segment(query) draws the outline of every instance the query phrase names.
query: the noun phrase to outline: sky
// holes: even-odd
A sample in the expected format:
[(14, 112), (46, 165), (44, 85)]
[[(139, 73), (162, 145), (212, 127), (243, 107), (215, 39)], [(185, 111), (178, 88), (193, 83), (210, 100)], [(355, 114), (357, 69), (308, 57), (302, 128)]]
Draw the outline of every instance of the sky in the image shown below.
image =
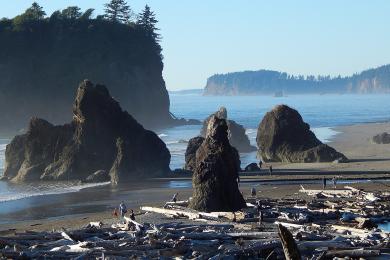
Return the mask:
[[(128, 2), (135, 12), (139, 12), (145, 4), (150, 5), (157, 15), (162, 41), (164, 60), (164, 79), (169, 90), (203, 88), (206, 84), (207, 78), (214, 74), (238, 71), (267, 69), (281, 71), (296, 75), (349, 75), (367, 69), (390, 63), (390, 14), (390, 0), (297, 0), (293, 1), (271, 0), (148, 0), (132, 0)], [(108, 0), (36, 0), (48, 14), (68, 6), (77, 5), (82, 9), (95, 8), (95, 14), (102, 14), (103, 6)], [(8, 1), (2, 0), (0, 6), (0, 17), (13, 17), (21, 13), (32, 4), (33, 0), (16, 0)]]

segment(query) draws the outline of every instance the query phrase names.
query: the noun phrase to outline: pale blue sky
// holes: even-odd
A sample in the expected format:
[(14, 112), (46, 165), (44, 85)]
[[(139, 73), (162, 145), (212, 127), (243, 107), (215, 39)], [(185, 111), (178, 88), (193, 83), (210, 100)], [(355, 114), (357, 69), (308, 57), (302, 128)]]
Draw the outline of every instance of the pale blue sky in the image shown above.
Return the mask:
[[(250, 0), (134, 0), (128, 2), (138, 13), (147, 2), (156, 13), (163, 38), (162, 43), (165, 64), (164, 75), (168, 89), (202, 88), (211, 74), (247, 70), (270, 69), (283, 71), (294, 74), (313, 74), (348, 75), (365, 69), (390, 63), (390, 0), (304, 0), (288, 1), (274, 0), (270, 1)], [(67, 0), (36, 0), (49, 14), (56, 10), (72, 5), (77, 5), (83, 9), (91, 7), (96, 9), (96, 13), (101, 13), (106, 0)], [(32, 4), (32, 0), (0, 1), (0, 17), (12, 17), (22, 12)]]

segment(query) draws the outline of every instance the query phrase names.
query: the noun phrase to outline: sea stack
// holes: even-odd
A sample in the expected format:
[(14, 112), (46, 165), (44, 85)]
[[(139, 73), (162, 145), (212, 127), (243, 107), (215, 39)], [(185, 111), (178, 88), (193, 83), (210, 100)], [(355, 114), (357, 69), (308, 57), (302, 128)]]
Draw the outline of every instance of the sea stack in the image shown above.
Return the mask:
[(204, 137), (198, 136), (197, 137), (191, 138), (188, 143), (185, 154), (185, 164), (184, 169), (188, 171), (192, 171), (195, 169), (196, 163), (196, 153), (198, 149), (201, 145), (205, 139)]
[(331, 162), (333, 161), (344, 162), (348, 159), (341, 153), (318, 140), (308, 124), (304, 122), (300, 114), (296, 110), (284, 105), (278, 105), (265, 115), (259, 126), (256, 140), (259, 148), (259, 154), (263, 161), (290, 162), (294, 163), (303, 162)]
[(102, 85), (93, 85), (90, 81), (86, 80), (79, 85), (73, 109), (73, 120), (68, 124), (55, 126), (42, 119), (34, 118), (30, 121), (27, 134), (16, 136), (6, 148), (6, 165), (3, 179), (17, 182), (43, 180), (55, 180), (110, 181), (116, 183), (142, 177), (163, 176), (169, 172), (170, 154), (164, 143), (154, 132), (146, 130), (129, 114), (122, 110), (118, 102), (111, 97), (106, 87)]
[(221, 107), (218, 111), (212, 114), (207, 118), (204, 120), (202, 129), (201, 130), (201, 136), (205, 137), (206, 136), (207, 128), (210, 118), (214, 115), (221, 119), (225, 119), (227, 123), (228, 129), (228, 138), (231, 145), (236, 148), (239, 152), (243, 152), (244, 153), (249, 152), (256, 151), (256, 147), (250, 145), (250, 142), (245, 132), (245, 128), (241, 125), (232, 120), (228, 120), (228, 116), (227, 111), (225, 107)]
[(244, 208), (246, 204), (239, 190), (237, 181), (240, 164), (239, 155), (236, 149), (230, 145), (228, 138), (228, 127), (225, 119), (221, 119), (214, 115), (209, 120), (205, 139), (197, 150), (196, 155), (195, 169), (193, 175), (193, 196), (189, 207), (201, 211), (209, 212), (216, 211), (236, 211)]

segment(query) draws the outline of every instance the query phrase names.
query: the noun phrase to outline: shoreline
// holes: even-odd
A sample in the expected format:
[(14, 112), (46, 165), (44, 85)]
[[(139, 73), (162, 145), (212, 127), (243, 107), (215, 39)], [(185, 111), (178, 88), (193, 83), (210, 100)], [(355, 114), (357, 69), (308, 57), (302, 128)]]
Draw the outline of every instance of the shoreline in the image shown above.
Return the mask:
[[(335, 176), (339, 176), (340, 187), (343, 180), (355, 180), (360, 182), (348, 185), (372, 190), (390, 187), (387, 183), (390, 178), (390, 145), (382, 145), (374, 144), (369, 140), (373, 135), (390, 130), (390, 122), (356, 124), (345, 126), (330, 127), (338, 132), (327, 144), (342, 152), (351, 160), (347, 163), (272, 163), (274, 174), (270, 177), (267, 170), (263, 170), (261, 174), (255, 173), (243, 173), (241, 179), (241, 189), (245, 195), (249, 195), (251, 187), (256, 186), (260, 196), (273, 198), (302, 196), (298, 192), (301, 183), (306, 187), (320, 187), (320, 180), (325, 176), (329, 179)], [(1, 202), (3, 210), (0, 218), (10, 222), (0, 224), (0, 232), (14, 232), (13, 229), (20, 230), (49, 230), (62, 227), (69, 228), (76, 228), (87, 224), (91, 221), (115, 221), (111, 215), (112, 210), (120, 200), (125, 200), (129, 207), (136, 209), (143, 205), (160, 205), (169, 200), (174, 192), (179, 192), (181, 198), (189, 198), (192, 193), (192, 188), (182, 184), (182, 182), (191, 182), (191, 176), (185, 177), (181, 176), (176, 177), (155, 179), (151, 182), (135, 184), (119, 189), (108, 187), (87, 188), (77, 192), (57, 195), (46, 195), (9, 202)], [(82, 200), (76, 197), (85, 197)], [(53, 201), (48, 203), (48, 199)], [(267, 163), (263, 166), (268, 167)], [(173, 183), (170, 187), (169, 182)]]

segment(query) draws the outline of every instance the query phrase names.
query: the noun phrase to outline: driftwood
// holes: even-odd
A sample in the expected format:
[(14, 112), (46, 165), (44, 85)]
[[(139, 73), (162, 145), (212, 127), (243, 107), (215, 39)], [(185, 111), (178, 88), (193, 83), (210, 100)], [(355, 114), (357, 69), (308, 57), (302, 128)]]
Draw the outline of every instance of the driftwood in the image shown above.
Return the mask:
[(301, 255), (296, 243), (292, 235), (288, 230), (287, 228), (280, 224), (278, 226), (278, 231), (279, 235), (283, 248), (284, 253), (286, 260), (301, 260)]
[(331, 250), (326, 252), (326, 257), (330, 258), (337, 257), (349, 257), (353, 258), (368, 257), (379, 256), (381, 251), (377, 250), (357, 249), (352, 249), (354, 250), (348, 249), (350, 250)]

